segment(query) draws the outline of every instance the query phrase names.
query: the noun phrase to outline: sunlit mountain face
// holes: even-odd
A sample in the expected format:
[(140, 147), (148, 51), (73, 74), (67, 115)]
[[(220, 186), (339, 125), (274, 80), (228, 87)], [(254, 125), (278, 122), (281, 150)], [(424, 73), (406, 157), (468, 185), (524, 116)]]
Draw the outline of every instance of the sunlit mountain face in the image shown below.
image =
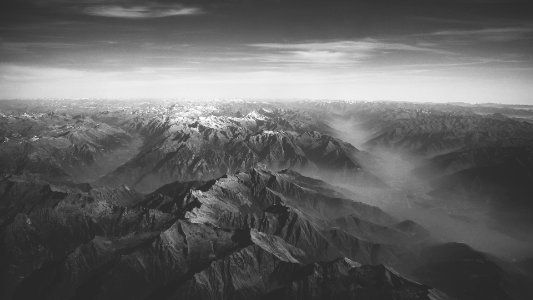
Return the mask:
[(250, 299), (281, 300), (533, 300), (533, 6), (525, 1), (481, 0), (330, 1), (304, 0), (150, 0), (3, 0), (0, 4), (0, 299), (246, 300)]
[(531, 6), (527, 1), (439, 1), (267, 1), (128, 1), (8, 0), (2, 2), (0, 31), (1, 81), (0, 97), (13, 99), (46, 98), (168, 98), (177, 99), (206, 98), (349, 99), (529, 103), (533, 78), (531, 50), (533, 34)]

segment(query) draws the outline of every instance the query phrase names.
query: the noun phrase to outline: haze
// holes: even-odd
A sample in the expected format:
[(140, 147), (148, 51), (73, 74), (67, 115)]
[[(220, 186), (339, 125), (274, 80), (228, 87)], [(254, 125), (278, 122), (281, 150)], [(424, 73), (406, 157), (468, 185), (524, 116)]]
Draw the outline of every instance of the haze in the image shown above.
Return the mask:
[(369, 187), (363, 183), (345, 181), (330, 174), (324, 174), (318, 177), (330, 183), (347, 189), (356, 194), (355, 198), (383, 209), (392, 215), (402, 219), (409, 219), (421, 224), (440, 240), (466, 243), (474, 247), (510, 260), (518, 260), (529, 256), (533, 250), (533, 241), (527, 233), (508, 227), (503, 231), (495, 228), (493, 221), (488, 215), (487, 208), (480, 205), (472, 204), (476, 201), (469, 202), (470, 207), (468, 211), (453, 199), (446, 199), (446, 205), (438, 204), (431, 200), (428, 194), (432, 189), (429, 183), (414, 174), (413, 170), (424, 163), (424, 157), (411, 154), (396, 150), (392, 151), (384, 147), (371, 147), (365, 144), (373, 134), (358, 124), (358, 120), (353, 118), (345, 119), (338, 117), (331, 120), (330, 124), (340, 139), (347, 141), (361, 150), (366, 150), (371, 154), (366, 157), (362, 156), (358, 158), (365, 168), (375, 174), (386, 183), (388, 187)]

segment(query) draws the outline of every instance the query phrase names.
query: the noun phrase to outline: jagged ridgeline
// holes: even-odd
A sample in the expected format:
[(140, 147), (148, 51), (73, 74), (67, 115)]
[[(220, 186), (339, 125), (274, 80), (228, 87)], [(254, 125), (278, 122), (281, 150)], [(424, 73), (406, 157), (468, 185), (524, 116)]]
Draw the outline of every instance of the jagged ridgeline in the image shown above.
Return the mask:
[[(98, 102), (4, 102), (0, 104), (0, 167), (0, 298), (5, 299), (529, 299), (531, 278), (527, 255), (519, 264), (464, 243), (469, 241), (444, 239), (422, 224), (393, 213), (379, 201), (402, 201), (407, 193), (413, 207), (424, 201), (430, 211), (439, 211), (445, 194), (458, 189), (442, 179), (465, 168), (478, 168), (497, 160), (500, 165), (512, 160), (527, 176), (527, 153), (529, 122), (455, 107), (434, 107), (431, 113), (451, 114), (458, 119), (447, 130), (451, 143), (419, 142), (423, 134), (416, 130), (391, 130), (412, 123), (449, 119), (427, 118), (425, 106), (374, 105), (362, 103), (290, 103), (232, 102), (201, 104)], [(424, 155), (411, 178), (425, 177), (434, 184), (427, 199), (388, 180), (379, 166), (382, 158), (376, 154), (384, 147), (404, 150), (404, 156)], [(490, 134), (475, 145), (465, 144), (469, 139), (454, 131), (465, 130), (464, 123), (485, 124), (511, 132), (518, 126), (508, 150), (491, 151), (505, 133)], [(340, 121), (365, 128), (367, 135), (361, 145), (343, 135), (355, 127), (339, 129)], [(486, 159), (469, 160), (477, 150), (486, 152)], [(513, 211), (528, 207), (519, 200)], [(515, 108), (521, 119), (530, 116)]]

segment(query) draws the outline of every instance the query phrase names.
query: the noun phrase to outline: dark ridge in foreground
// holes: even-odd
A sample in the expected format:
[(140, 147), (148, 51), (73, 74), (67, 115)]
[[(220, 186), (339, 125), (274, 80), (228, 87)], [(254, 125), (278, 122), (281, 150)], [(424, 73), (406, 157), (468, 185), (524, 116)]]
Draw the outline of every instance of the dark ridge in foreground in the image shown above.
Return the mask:
[[(165, 186), (131, 205), (109, 200), (114, 199), (112, 190), (95, 193), (94, 188), (86, 192), (80, 190), (58, 191), (59, 187), (6, 180), (2, 182), (2, 203), (12, 203), (7, 209), (12, 216), (2, 222), (2, 297), (6, 299), (126, 299), (248, 299), (252, 298), (315, 299), (334, 297), (341, 299), (427, 299), (437, 291), (405, 279), (379, 264), (387, 261), (402, 267), (401, 255), (409, 241), (409, 227), (394, 228), (396, 221), (377, 208), (341, 198), (326, 184), (289, 171), (274, 173), (257, 169), (249, 171), (207, 182), (176, 183)], [(332, 216), (340, 214), (353, 221), (345, 224), (335, 221), (335, 226), (328, 223)], [(393, 246), (381, 243), (388, 239), (396, 242), (403, 240), (404, 245)], [(376, 234), (364, 235), (365, 230), (371, 230)], [(27, 199), (21, 203), (14, 199)]]

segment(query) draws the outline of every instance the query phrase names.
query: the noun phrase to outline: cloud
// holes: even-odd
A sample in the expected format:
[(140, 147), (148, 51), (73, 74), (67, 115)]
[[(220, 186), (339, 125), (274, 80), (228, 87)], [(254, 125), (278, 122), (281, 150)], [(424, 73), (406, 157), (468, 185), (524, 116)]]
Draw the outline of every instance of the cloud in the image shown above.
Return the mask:
[(24, 42), (2, 41), (0, 39), (0, 47), (2, 51), (16, 51), (20, 53), (28, 51), (32, 49), (39, 49), (37, 50), (46, 49), (60, 50), (63, 49), (72, 49), (79, 48), (84, 45), (74, 43), (54, 42)]
[(533, 39), (533, 27), (529, 26), (530, 27), (512, 27), (490, 28), (470, 30), (451, 30), (439, 31), (431, 33), (428, 35), (439, 37), (443, 37), (457, 39), (464, 39), (489, 42), (506, 42), (518, 40)]
[(400, 43), (380, 41), (375, 39), (367, 38), (362, 40), (352, 41), (348, 40), (342, 41), (319, 42), (299, 43), (268, 43), (250, 44), (249, 46), (269, 52), (265, 57), (267, 61), (276, 62), (311, 63), (325, 64), (338, 63), (356, 63), (380, 54), (389, 54), (392, 52), (423, 52), (441, 54), (451, 54), (442, 50), (429, 47), (412, 45)]
[(346, 53), (332, 51), (322, 50), (313, 50), (309, 51), (303, 50), (299, 50), (297, 51), (293, 51), (291, 52), (293, 55), (301, 60), (317, 61), (324, 62), (343, 62), (346, 57)]
[(251, 46), (264, 48), (277, 49), (298, 49), (321, 50), (331, 50), (348, 52), (351, 51), (365, 51), (379, 49), (402, 50), (425, 51), (429, 49), (406, 44), (383, 42), (375, 39), (367, 38), (355, 41), (349, 40), (340, 41), (318, 42), (294, 43), (269, 43), (251, 44)]
[(60, 80), (76, 78), (83, 78), (87, 73), (86, 71), (71, 69), (52, 67), (42, 67), (30, 66), (7, 64), (0, 64), (0, 78), (7, 81), (23, 81), (44, 80), (42, 79), (51, 80)]
[(141, 5), (133, 6), (105, 5), (101, 5), (99, 6), (92, 6), (84, 9), (84, 12), (89, 15), (105, 17), (119, 18), (136, 19), (159, 18), (174, 16), (195, 15), (202, 14), (203, 10), (197, 7), (187, 7), (180, 5), (153, 5), (145, 6)]

